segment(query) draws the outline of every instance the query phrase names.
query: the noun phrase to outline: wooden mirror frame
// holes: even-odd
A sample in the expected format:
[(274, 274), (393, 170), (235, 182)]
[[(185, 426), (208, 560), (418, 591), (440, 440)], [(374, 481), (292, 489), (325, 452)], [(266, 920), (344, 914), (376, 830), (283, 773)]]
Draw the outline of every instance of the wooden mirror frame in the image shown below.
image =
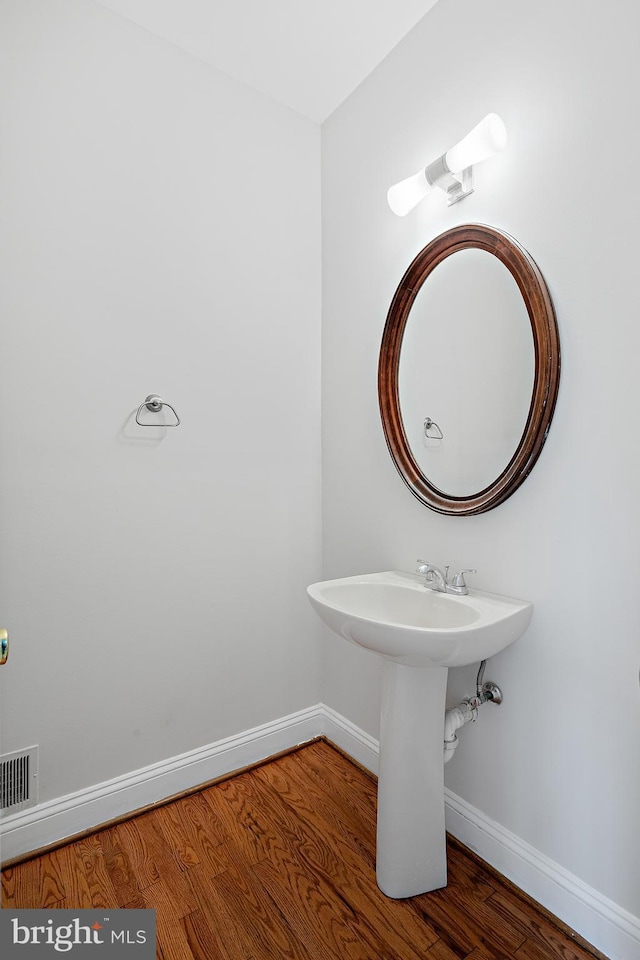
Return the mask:
[[(388, 313), (381, 343), (378, 376), (379, 404), (385, 438), (392, 458), (401, 476), (413, 494), (430, 509), (443, 514), (465, 516), (479, 514), (494, 508), (511, 496), (530, 473), (543, 447), (551, 422), (557, 397), (560, 373), (560, 343), (553, 305), (544, 279), (533, 259), (513, 238), (494, 228), (479, 224), (468, 224), (452, 228), (431, 241), (414, 259), (397, 288)], [(505, 468), (491, 484), (471, 496), (450, 496), (432, 484), (416, 462), (409, 445), (400, 410), (398, 376), (402, 341), (412, 306), (420, 289), (433, 270), (446, 258), (461, 250), (470, 248), (483, 250), (497, 257), (511, 273), (522, 295), (531, 324), (535, 357), (532, 396), (526, 423), (516, 450)]]

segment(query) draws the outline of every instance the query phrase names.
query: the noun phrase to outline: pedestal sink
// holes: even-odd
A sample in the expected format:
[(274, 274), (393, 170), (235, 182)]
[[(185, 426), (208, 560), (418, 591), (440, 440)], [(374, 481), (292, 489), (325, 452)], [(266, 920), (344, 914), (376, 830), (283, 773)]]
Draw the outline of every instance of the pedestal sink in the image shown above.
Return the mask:
[(466, 597), (437, 593), (425, 585), (424, 577), (396, 570), (315, 583), (306, 589), (311, 603), (325, 623), (339, 636), (385, 657), (382, 695), (378, 789), (376, 872), (379, 887), (388, 897), (405, 898), (445, 886), (447, 881), (444, 812), (444, 773), (443, 750), (447, 668), (479, 662), (492, 656), (519, 638), (528, 626), (533, 610), (532, 603), (470, 589)]

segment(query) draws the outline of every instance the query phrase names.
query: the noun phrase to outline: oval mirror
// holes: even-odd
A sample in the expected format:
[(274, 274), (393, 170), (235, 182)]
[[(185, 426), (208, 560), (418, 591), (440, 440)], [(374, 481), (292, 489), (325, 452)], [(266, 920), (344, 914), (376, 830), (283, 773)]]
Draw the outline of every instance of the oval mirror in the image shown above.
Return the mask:
[(432, 509), (444, 514), (471, 515), (492, 509), (511, 495), (529, 474), (544, 444), (556, 402), (560, 370), (559, 338), (552, 302), (542, 275), (531, 257), (515, 240), (494, 228), (481, 225), (461, 225), (439, 236), (418, 254), (402, 279), (391, 304), (382, 339), (379, 369), (379, 398), (384, 434), (396, 467), (414, 495)]

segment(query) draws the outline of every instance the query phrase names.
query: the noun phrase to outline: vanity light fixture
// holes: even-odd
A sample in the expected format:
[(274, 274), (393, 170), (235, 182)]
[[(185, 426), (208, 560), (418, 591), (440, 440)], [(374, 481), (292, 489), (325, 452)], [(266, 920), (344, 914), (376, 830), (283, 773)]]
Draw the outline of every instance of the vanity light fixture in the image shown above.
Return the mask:
[(399, 216), (405, 216), (419, 203), (432, 187), (438, 187), (447, 193), (449, 205), (457, 202), (473, 192), (472, 179), (472, 167), (503, 149), (506, 144), (507, 136), (505, 125), (497, 114), (491, 112), (458, 143), (424, 169), (391, 187), (387, 194), (388, 203), (392, 211)]

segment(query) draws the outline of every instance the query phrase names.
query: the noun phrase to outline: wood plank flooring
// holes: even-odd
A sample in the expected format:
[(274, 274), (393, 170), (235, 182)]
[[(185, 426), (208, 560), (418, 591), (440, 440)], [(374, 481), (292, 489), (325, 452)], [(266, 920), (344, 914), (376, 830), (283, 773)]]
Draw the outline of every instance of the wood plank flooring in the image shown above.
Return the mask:
[(385, 898), (375, 884), (376, 782), (326, 742), (316, 741), (284, 757), (5, 870), (2, 877), (3, 906), (16, 908), (149, 907), (157, 909), (158, 955), (159, 960), (440, 960), (591, 960), (602, 955), (588, 949), (522, 894), (454, 840), (448, 843), (449, 883), (445, 889), (400, 902)]

